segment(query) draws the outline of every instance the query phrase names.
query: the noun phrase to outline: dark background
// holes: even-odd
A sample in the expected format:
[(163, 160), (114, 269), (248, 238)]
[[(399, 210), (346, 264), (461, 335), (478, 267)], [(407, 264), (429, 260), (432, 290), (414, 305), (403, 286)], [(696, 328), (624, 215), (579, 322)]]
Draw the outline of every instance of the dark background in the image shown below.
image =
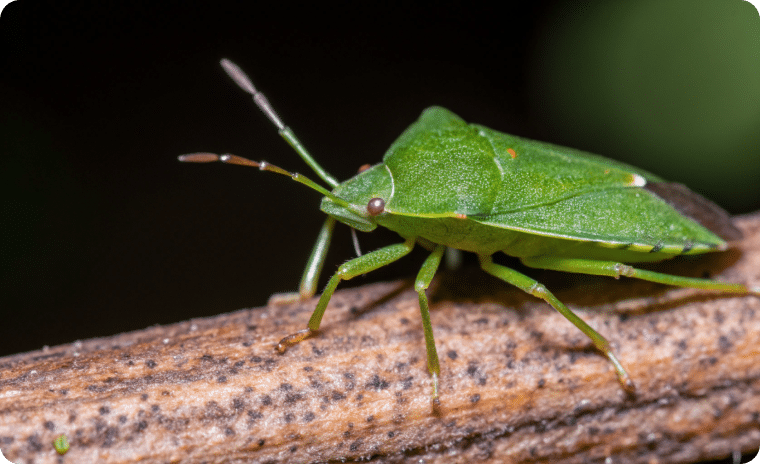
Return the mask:
[[(242, 7), (235, 2), (55, 2), (20, 0), (6, 7), (0, 19), (0, 171), (5, 192), (2, 197), (0, 355), (265, 304), (270, 293), (294, 290), (324, 215), (318, 211), (319, 195), (282, 177), (234, 166), (180, 164), (175, 156), (194, 151), (230, 152), (271, 162), (318, 179), (278, 136), (275, 129), (220, 69), (218, 59), (228, 57), (244, 68), (319, 162), (339, 180), (352, 176), (361, 164), (378, 162), (391, 142), (430, 104), (444, 105), (467, 120), (515, 134), (588, 150), (623, 160), (688, 185), (737, 214), (760, 208), (760, 84), (758, 15), (750, 4), (742, 1), (498, 2), (497, 6), (391, 3), (372, 9), (321, 3), (307, 7), (281, 2)], [(414, 275), (424, 254), (418, 253), (352, 284)], [(337, 227), (325, 274), (353, 255), (347, 227)], [(398, 241), (390, 232), (360, 234), (364, 250)]]

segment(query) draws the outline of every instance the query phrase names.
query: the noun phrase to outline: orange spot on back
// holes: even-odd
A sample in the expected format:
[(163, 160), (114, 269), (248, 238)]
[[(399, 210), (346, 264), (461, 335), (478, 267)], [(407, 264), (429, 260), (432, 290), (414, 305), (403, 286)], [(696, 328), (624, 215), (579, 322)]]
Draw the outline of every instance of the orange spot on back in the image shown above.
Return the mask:
[(508, 148), (507, 151), (510, 155), (512, 159), (515, 159), (517, 155), (516, 154), (515, 150), (511, 148)]
[(358, 169), (358, 173), (361, 173), (365, 171), (370, 168), (371, 168), (371, 165), (369, 164), (364, 164)]
[(453, 216), (456, 218), (461, 219), (466, 219), (467, 217), (467, 215), (462, 213), (457, 213)]

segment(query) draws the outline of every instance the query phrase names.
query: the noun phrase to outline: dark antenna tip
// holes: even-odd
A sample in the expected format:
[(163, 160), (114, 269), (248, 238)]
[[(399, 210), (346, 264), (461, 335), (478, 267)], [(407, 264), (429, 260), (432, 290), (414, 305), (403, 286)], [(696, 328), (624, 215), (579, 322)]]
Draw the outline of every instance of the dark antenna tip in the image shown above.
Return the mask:
[(277, 114), (271, 106), (264, 94), (260, 92), (256, 89), (248, 76), (234, 63), (225, 58), (219, 61), (221, 65), (230, 78), (241, 88), (252, 96), (254, 102), (276, 126), (279, 131), (285, 130), (285, 126)]
[(246, 74), (233, 62), (225, 58), (220, 60), (221, 65), (225, 71), (236, 84), (251, 95), (257, 94), (258, 92)]
[(220, 157), (218, 155), (211, 153), (194, 153), (190, 154), (186, 154), (178, 156), (178, 160), (182, 162), (189, 162), (202, 163), (215, 162), (220, 160)]

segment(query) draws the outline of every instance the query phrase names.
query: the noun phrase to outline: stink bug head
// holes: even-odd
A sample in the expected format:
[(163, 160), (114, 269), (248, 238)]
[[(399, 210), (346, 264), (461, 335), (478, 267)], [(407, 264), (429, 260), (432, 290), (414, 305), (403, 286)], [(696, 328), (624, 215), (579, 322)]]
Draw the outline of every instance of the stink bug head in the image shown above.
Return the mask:
[[(362, 171), (352, 178), (342, 183), (335, 188), (332, 193), (336, 196), (350, 204), (353, 208), (347, 208), (339, 205), (328, 197), (322, 199), (321, 210), (341, 222), (360, 231), (368, 232), (374, 230), (377, 226), (376, 217), (388, 212), (385, 203), (392, 195), (392, 185), (391, 178), (384, 164), (379, 164)], [(382, 199), (383, 207), (378, 209), (378, 199)], [(356, 212), (361, 210), (361, 214)]]

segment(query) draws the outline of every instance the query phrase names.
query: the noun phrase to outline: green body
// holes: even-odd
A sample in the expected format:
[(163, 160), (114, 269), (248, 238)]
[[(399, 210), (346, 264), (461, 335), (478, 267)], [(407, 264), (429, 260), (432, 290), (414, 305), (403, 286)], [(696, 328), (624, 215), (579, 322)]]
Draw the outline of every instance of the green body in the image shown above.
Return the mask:
[(697, 254), (725, 247), (724, 241), (701, 225), (682, 215), (657, 195), (643, 188), (645, 182), (662, 182), (655, 176), (635, 168), (580, 151), (505, 134), (474, 124), (468, 124), (447, 110), (431, 106), (386, 152), (383, 162), (340, 184), (332, 193), (360, 209), (372, 198), (385, 199), (385, 212), (373, 218), (364, 218), (323, 198), (322, 211), (358, 229), (368, 231), (379, 225), (398, 232), (402, 237), (418, 237), (453, 248), (489, 255), (499, 251), (518, 257), (549, 256), (634, 262), (657, 261), (684, 253)]
[(635, 268), (624, 263), (652, 262), (683, 254), (698, 254), (727, 248), (727, 241), (741, 237), (725, 211), (679, 184), (671, 184), (645, 171), (582, 151), (509, 135), (475, 124), (468, 124), (445, 108), (431, 107), (391, 145), (380, 164), (370, 167), (343, 183), (336, 181), (310, 155), (241, 70), (226, 59), (221, 64), (233, 80), (250, 95), (296, 152), (334, 190), (330, 192), (302, 175), (288, 172), (266, 162), (257, 162), (236, 156), (199, 153), (180, 156), (180, 161), (203, 162), (216, 161), (244, 165), (283, 174), (323, 194), (321, 208), (328, 216), (311, 253), (297, 294), (278, 295), (273, 301), (306, 300), (314, 295), (336, 220), (366, 233), (381, 225), (400, 234), (405, 240), (344, 262), (329, 280), (306, 327), (282, 339), (276, 348), (282, 352), (318, 332), (324, 312), (339, 283), (387, 265), (409, 253), (418, 244), (431, 251), (415, 279), (423, 325), (429, 371), (433, 380), (433, 400), (438, 403), (440, 369), (426, 293), (447, 247), (477, 253), (482, 270), (547, 302), (590, 338), (594, 346), (609, 359), (623, 388), (632, 393), (635, 386), (606, 339), (563, 304), (542, 283), (491, 260), (496, 251), (519, 257), (525, 265), (536, 268), (615, 277), (624, 276), (672, 285), (743, 294), (760, 292), (740, 284), (669, 275)]
[[(592, 343), (610, 360), (624, 389), (632, 393), (635, 386), (605, 338), (577, 316), (540, 283), (516, 271), (494, 263), (491, 256), (498, 251), (520, 258), (525, 265), (538, 268), (615, 277), (625, 276), (667, 284), (737, 293), (749, 293), (744, 285), (668, 275), (634, 268), (624, 263), (654, 262), (681, 254), (698, 254), (727, 248), (726, 241), (710, 230), (721, 230), (734, 239), (740, 235), (723, 210), (680, 185), (670, 184), (647, 172), (582, 151), (508, 135), (476, 124), (468, 124), (445, 108), (431, 107), (393, 143), (380, 163), (339, 184), (322, 200), (321, 209), (330, 216), (325, 226), (336, 220), (362, 231), (371, 231), (379, 225), (398, 232), (406, 241), (402, 244), (389, 246), (343, 264), (329, 282), (305, 330), (285, 338), (279, 345), (280, 351), (316, 333), (331, 296), (340, 281), (374, 270), (406, 255), (416, 243), (432, 251), (418, 275), (414, 286), (418, 293), (428, 356), (428, 366), (433, 378), (433, 399), (438, 401), (439, 364), (425, 291), (438, 267), (446, 247), (477, 253), (483, 270), (549, 303), (591, 339)], [(688, 211), (713, 227), (709, 229), (680, 211)], [(319, 240), (315, 250), (327, 244)], [(314, 257), (307, 268), (314, 267)]]

